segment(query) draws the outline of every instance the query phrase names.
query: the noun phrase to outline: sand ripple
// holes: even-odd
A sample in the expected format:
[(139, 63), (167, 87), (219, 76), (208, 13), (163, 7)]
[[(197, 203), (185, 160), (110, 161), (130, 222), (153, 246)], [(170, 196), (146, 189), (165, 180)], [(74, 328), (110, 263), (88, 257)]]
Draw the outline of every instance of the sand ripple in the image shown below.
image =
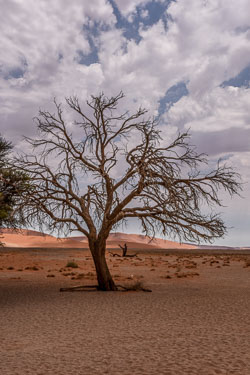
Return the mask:
[(1, 306), (0, 310), (1, 332), (0, 373), (4, 375), (41, 374), (75, 375), (80, 374), (93, 375), (97, 374), (124, 375), (138, 374), (195, 375), (214, 375), (221, 374), (250, 375), (250, 352), (249, 348), (250, 326), (249, 321), (250, 302), (248, 289), (239, 286), (227, 288), (212, 287), (194, 284), (179, 284), (158, 285), (154, 293), (105, 293), (95, 292), (73, 293), (58, 293), (58, 284), (46, 282), (30, 285), (26, 282), (19, 283), (3, 282), (0, 288), (0, 296)]

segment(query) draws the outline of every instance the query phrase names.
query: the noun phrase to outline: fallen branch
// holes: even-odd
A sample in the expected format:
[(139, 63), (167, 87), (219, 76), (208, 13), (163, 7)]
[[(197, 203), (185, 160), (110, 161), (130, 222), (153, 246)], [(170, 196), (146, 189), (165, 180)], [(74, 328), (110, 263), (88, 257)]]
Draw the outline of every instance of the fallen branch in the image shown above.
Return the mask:
[(136, 286), (126, 287), (121, 285), (117, 285), (116, 284), (117, 288), (121, 288), (123, 292), (124, 291), (139, 291), (148, 292), (152, 292), (152, 290), (147, 288), (145, 288), (141, 286)]
[(125, 254), (127, 255), (122, 255), (115, 253), (109, 252), (112, 256), (125, 257), (130, 257), (128, 258), (137, 257), (137, 254), (131, 254), (133, 255)]
[[(78, 286), (70, 287), (60, 288), (60, 292), (67, 292), (82, 291), (86, 291), (89, 289), (94, 290), (92, 289), (100, 290), (98, 286), (99, 285), (80, 285), (82, 286)], [(139, 291), (148, 292), (152, 292), (152, 290), (147, 288), (145, 288), (139, 285), (131, 286), (132, 287), (120, 285), (115, 285), (121, 290), (117, 289), (117, 291)]]
[(80, 291), (88, 289), (97, 289), (98, 291), (99, 287), (96, 285), (83, 285), (79, 286), (69, 287), (60, 288), (60, 292), (64, 292), (71, 291), (71, 292), (76, 291)]

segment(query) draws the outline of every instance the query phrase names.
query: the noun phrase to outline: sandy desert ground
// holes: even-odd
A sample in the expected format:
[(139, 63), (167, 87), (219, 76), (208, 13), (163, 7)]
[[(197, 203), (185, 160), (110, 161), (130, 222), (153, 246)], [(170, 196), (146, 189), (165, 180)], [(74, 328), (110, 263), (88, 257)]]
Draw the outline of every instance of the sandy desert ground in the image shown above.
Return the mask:
[[(74, 249), (0, 249), (0, 316), (1, 324), (0, 375), (46, 374), (75, 375), (118, 374), (211, 375), (221, 374), (250, 375), (250, 255), (208, 255), (200, 255), (193, 250), (187, 254), (180, 249), (173, 253), (167, 251), (157, 252), (153, 249), (139, 253), (137, 257), (129, 258), (113, 257), (111, 251), (107, 253), (108, 264), (116, 282), (123, 285), (140, 281), (147, 287), (152, 288), (152, 293), (138, 292), (59, 292), (60, 287), (95, 284), (95, 276), (93, 263), (88, 250)], [(69, 261), (77, 264), (77, 268), (66, 267)]]

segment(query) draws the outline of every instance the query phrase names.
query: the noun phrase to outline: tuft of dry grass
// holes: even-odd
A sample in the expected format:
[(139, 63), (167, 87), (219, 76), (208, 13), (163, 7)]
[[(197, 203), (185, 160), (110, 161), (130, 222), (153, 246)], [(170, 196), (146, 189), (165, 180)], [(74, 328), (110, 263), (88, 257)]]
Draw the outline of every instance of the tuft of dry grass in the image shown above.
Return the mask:
[(143, 290), (144, 288), (143, 282), (139, 280), (137, 280), (132, 283), (127, 284), (125, 287), (132, 291), (134, 291)]
[(71, 280), (79, 280), (84, 278), (85, 276), (85, 274), (84, 273), (80, 273), (75, 276), (71, 277)]
[(139, 291), (148, 292), (152, 292), (152, 290), (145, 287), (142, 281), (137, 280), (133, 282), (123, 286), (121, 285), (117, 285), (118, 288), (122, 288), (123, 290), (130, 291)]
[(32, 270), (37, 271), (40, 269), (36, 266), (28, 266), (24, 268), (26, 269), (24, 270)]
[(244, 268), (250, 267), (250, 260), (246, 260), (245, 263)]
[(67, 265), (65, 266), (68, 268), (78, 268), (78, 264), (74, 261), (68, 261)]
[(66, 272), (61, 275), (65, 276), (74, 276), (75, 274), (75, 272)]
[(183, 273), (175, 273), (175, 276), (178, 278), (183, 278), (190, 277), (199, 276), (199, 273), (197, 272), (190, 273), (186, 273), (182, 272)]

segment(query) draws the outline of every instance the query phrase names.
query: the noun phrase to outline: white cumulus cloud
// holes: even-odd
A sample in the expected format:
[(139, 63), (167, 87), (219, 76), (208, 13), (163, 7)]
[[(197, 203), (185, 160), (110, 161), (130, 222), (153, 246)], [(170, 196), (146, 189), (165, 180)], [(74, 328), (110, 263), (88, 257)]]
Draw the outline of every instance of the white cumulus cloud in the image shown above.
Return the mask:
[[(222, 154), (234, 163), (238, 163), (239, 170), (246, 177), (246, 170), (250, 167), (248, 138), (249, 134), (250, 100), (249, 88), (221, 87), (223, 82), (235, 76), (250, 64), (250, 0), (198, 0), (158, 1), (167, 6), (159, 21), (151, 25), (144, 26), (142, 17), (138, 33), (140, 38), (126, 39), (124, 31), (116, 18), (112, 3), (118, 7), (122, 15), (133, 24), (134, 16), (138, 10), (149, 20), (152, 16), (145, 6), (150, 0), (90, 0), (54, 0), (50, 2), (46, 0), (0, 0), (0, 127), (3, 135), (16, 143), (20, 141), (21, 135), (31, 135), (35, 130), (31, 120), (38, 112), (39, 107), (52, 109), (51, 102), (55, 95), (61, 102), (65, 96), (76, 94), (80, 96), (84, 102), (85, 98), (103, 91), (108, 95), (116, 95), (122, 88), (127, 96), (123, 101), (122, 106), (133, 111), (141, 105), (149, 109), (151, 114), (157, 115), (160, 100), (172, 85), (185, 81), (189, 94), (173, 105), (168, 112), (164, 114), (162, 128), (167, 137), (171, 137), (176, 129), (191, 128), (198, 145), (205, 145), (204, 136), (208, 136), (211, 143), (206, 145), (211, 154), (218, 154), (220, 147), (219, 142), (223, 142)], [(212, 135), (217, 134), (216, 143)], [(250, 200), (249, 190), (246, 195)]]

